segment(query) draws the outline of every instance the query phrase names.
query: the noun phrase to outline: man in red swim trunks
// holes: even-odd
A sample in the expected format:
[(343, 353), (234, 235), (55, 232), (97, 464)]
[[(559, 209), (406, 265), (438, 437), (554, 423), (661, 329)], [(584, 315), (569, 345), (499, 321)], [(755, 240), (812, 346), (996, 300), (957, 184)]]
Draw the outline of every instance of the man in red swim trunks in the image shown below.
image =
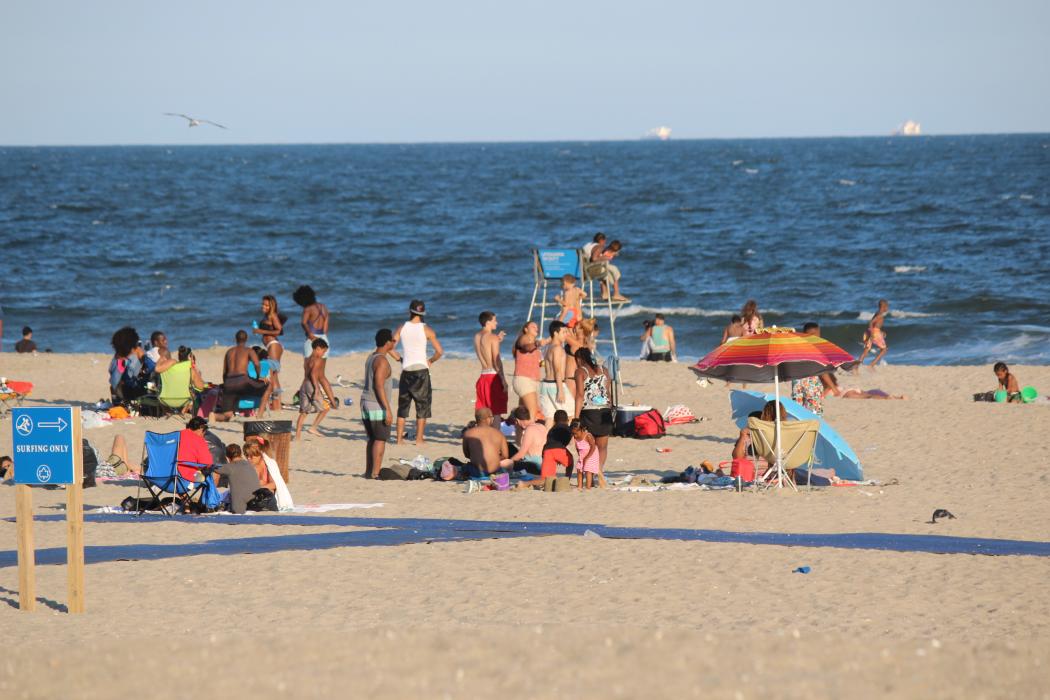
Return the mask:
[(492, 426), (498, 426), (502, 421), (502, 417), (507, 411), (508, 399), (507, 384), (500, 354), (500, 343), (506, 335), (504, 331), (497, 332), (498, 320), (492, 311), (484, 311), (479, 316), (480, 330), (474, 337), (474, 347), (481, 366), (481, 373), (476, 384), (476, 409), (487, 408), (493, 413)]

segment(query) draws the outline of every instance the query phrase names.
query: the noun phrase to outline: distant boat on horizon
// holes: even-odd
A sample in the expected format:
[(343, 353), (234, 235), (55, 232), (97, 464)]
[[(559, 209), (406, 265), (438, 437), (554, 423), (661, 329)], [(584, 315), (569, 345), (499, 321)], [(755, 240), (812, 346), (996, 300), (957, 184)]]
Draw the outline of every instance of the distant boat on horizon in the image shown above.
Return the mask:
[(647, 131), (643, 139), (648, 140), (655, 140), (666, 141), (670, 138), (672, 130), (670, 127), (664, 126), (658, 126)]
[(919, 122), (912, 120), (907, 120), (896, 128), (892, 133), (893, 136), (916, 136), (921, 135), (921, 125)]

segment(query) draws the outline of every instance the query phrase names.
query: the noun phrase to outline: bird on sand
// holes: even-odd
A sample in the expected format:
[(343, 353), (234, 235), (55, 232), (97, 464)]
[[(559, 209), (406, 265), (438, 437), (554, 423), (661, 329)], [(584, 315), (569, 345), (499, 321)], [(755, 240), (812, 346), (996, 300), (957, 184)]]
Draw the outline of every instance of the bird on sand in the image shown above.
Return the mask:
[(227, 129), (227, 127), (213, 121), (191, 117), (185, 114), (177, 113), (163, 113), (163, 115), (181, 117), (188, 121), (188, 126), (192, 128), (204, 124), (209, 124), (223, 129)]

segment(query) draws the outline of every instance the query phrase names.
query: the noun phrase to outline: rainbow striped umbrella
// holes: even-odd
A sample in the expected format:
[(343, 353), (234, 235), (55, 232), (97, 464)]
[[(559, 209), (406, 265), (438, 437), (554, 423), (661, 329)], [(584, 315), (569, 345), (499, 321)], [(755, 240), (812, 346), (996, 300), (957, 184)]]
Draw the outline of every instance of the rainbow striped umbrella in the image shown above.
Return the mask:
[(701, 375), (733, 382), (754, 383), (800, 379), (831, 371), (841, 364), (854, 360), (851, 355), (834, 344), (820, 337), (798, 333), (792, 329), (764, 328), (754, 335), (735, 339), (720, 346), (699, 361), (693, 368)]
[[(763, 328), (755, 335), (734, 339), (718, 347), (698, 362), (693, 369), (704, 376), (744, 383), (774, 382), (776, 403), (780, 403), (779, 381), (801, 379), (830, 371), (853, 359), (851, 355), (832, 343), (820, 337), (798, 333), (794, 329)], [(781, 422), (778, 410), (775, 414), (775, 429), (777, 482), (782, 488), (785, 476), (781, 463), (780, 436)]]

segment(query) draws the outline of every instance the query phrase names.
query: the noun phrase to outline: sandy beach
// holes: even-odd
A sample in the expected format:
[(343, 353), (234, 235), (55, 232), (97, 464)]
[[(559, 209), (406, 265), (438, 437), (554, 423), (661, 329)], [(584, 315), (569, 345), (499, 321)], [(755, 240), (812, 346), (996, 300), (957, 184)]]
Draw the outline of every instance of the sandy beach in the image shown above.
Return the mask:
[[(330, 413), (319, 436), (293, 443), (290, 487), (297, 503), (383, 503), (382, 507), (254, 523), (229, 516), (112, 518), (87, 522), (87, 613), (65, 615), (65, 567), (45, 564), (37, 567), (38, 611), (18, 611), (13, 487), (0, 486), (0, 602), (0, 623), (6, 648), (0, 667), (0, 698), (107, 697), (132, 691), (163, 698), (198, 694), (233, 697), (758, 697), (1048, 697), (1050, 687), (1050, 603), (1042, 590), (1050, 572), (1050, 558), (1030, 556), (989, 556), (565, 535), (429, 537), (411, 519), (561, 523), (782, 533), (884, 533), (1047, 541), (1050, 537), (1050, 464), (1038, 447), (1050, 417), (1050, 406), (973, 403), (971, 394), (996, 388), (991, 368), (888, 366), (863, 371), (851, 384), (909, 396), (905, 401), (828, 400), (825, 416), (859, 454), (872, 485), (799, 491), (519, 492), (466, 494), (463, 484), (363, 480), (364, 441), (358, 406), (364, 355), (330, 359), (328, 373), (354, 385), (336, 391), (356, 404)], [(736, 433), (723, 383), (699, 387), (687, 364), (625, 363), (626, 399), (661, 409), (681, 402), (706, 420), (673, 428), (659, 441), (612, 439), (607, 474), (650, 479), (728, 456)], [(93, 403), (106, 395), (106, 354), (16, 356), (2, 354), (4, 376), (36, 383), (29, 405)], [(389, 445), (387, 458), (459, 456), (459, 430), (473, 412), (476, 362), (449, 358), (433, 367), (434, 411), (425, 447)], [(62, 515), (64, 492), (35, 489), (37, 551), (64, 547), (65, 533)], [(115, 434), (125, 435), (133, 458), (140, 453), (143, 431), (176, 431), (179, 420), (140, 417), (84, 432), (105, 455)], [(136, 489), (124, 480), (85, 490), (85, 510), (115, 505)], [(1050, 366), (1011, 366), (1023, 385), (1050, 390)], [(266, 539), (266, 552), (230, 555), (217, 543)], [(197, 353), (205, 380), (220, 377), (221, 349)], [(378, 537), (374, 518), (401, 520), (406, 542)], [(300, 356), (288, 351), (281, 383), (293, 391), (301, 378)], [(226, 443), (240, 439), (242, 420), (212, 426)], [(0, 423), (0, 454), (11, 453), (10, 420)], [(947, 508), (958, 518), (928, 523), (936, 508)], [(138, 559), (142, 545), (164, 557)]]

